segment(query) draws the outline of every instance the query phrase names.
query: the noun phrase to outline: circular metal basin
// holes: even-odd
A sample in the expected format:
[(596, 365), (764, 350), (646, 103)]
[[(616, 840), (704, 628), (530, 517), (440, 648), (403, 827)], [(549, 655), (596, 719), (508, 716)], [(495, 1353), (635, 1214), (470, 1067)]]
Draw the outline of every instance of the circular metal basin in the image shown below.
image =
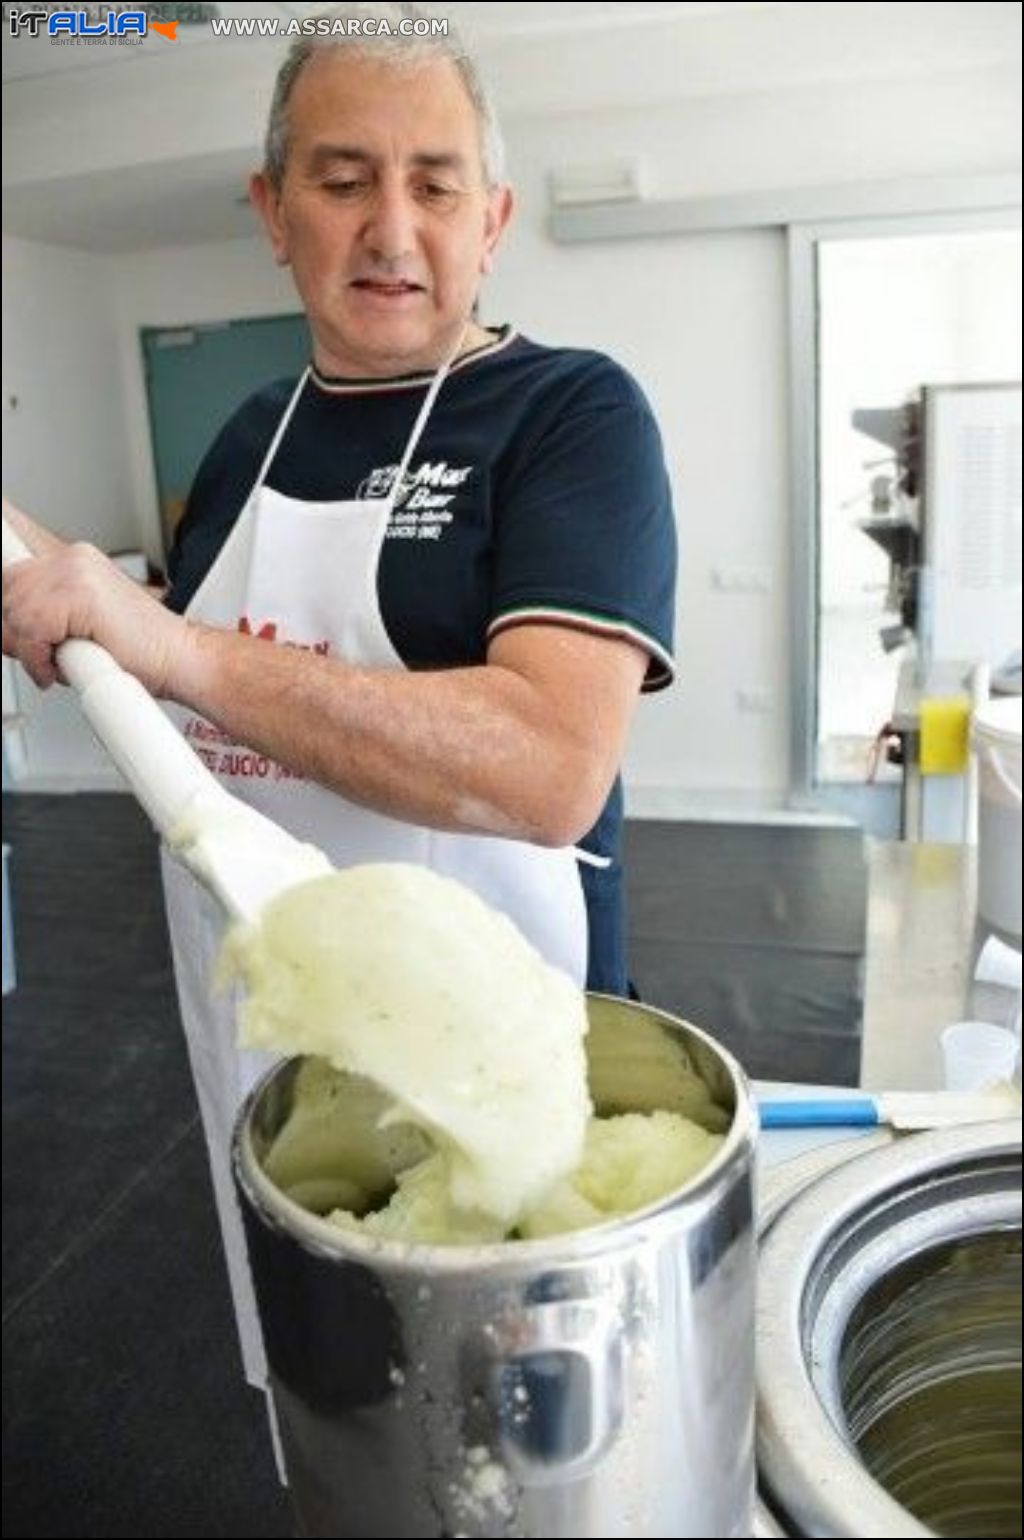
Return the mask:
[(1021, 1535), (1021, 1127), (1019, 1119), (912, 1136), (847, 1161), (768, 1213), (759, 1269), (758, 1340), (758, 1461), (763, 1494), (781, 1533), (824, 1536)]

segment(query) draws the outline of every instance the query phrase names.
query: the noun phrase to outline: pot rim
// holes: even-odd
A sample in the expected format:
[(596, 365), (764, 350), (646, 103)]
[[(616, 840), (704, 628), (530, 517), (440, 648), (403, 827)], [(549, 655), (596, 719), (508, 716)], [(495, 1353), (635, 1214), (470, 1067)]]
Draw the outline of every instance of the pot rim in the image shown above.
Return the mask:
[(259, 1217), (317, 1255), (388, 1267), (394, 1273), (446, 1275), (479, 1271), (511, 1277), (536, 1270), (538, 1266), (590, 1261), (636, 1244), (638, 1231), (668, 1227), (682, 1199), (695, 1220), (720, 1199), (715, 1190), (722, 1173), (735, 1164), (752, 1170), (758, 1125), (752, 1092), (745, 1073), (733, 1055), (700, 1026), (644, 1003), (588, 991), (587, 1000), (605, 1001), (666, 1023), (673, 1031), (683, 1028), (717, 1056), (729, 1075), (735, 1102), (733, 1117), (719, 1150), (691, 1179), (645, 1207), (590, 1227), (532, 1240), (511, 1240), (471, 1245), (404, 1242), (342, 1230), (297, 1205), (268, 1180), (254, 1153), (251, 1135), (251, 1113), (268, 1086), (294, 1058), (277, 1063), (253, 1086), (238, 1115), (233, 1136), (231, 1161), (235, 1179)]

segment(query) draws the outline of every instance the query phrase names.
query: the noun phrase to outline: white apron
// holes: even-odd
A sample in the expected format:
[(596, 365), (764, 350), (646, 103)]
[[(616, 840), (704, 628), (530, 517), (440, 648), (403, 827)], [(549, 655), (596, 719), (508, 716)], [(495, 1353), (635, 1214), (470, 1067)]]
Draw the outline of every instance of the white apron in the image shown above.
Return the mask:
[[(386, 498), (324, 503), (289, 499), (263, 484), (308, 378), (304, 374), (279, 424), (246, 505), (185, 614), (199, 622), (304, 647), (355, 665), (404, 669), (382, 622), (377, 593), (378, 568), (388, 524), (427, 418), (451, 361), (433, 379)], [(320, 847), (338, 869), (369, 861), (409, 861), (460, 880), (512, 919), (548, 960), (566, 970), (582, 987), (588, 962), (586, 910), (574, 853), (483, 836), (437, 832), (368, 811), (242, 747), (189, 710), (174, 706), (170, 713), (229, 792), (251, 804), (293, 834)], [(224, 913), (190, 874), (165, 854), (163, 864), (167, 910), (181, 1010), (209, 1151), (247, 1377), (256, 1386), (266, 1383), (266, 1366), (245, 1249), (244, 1234), (230, 1175), (230, 1139), (240, 1103), (275, 1056), (236, 1048), (235, 997), (211, 992), (214, 966), (224, 934)]]

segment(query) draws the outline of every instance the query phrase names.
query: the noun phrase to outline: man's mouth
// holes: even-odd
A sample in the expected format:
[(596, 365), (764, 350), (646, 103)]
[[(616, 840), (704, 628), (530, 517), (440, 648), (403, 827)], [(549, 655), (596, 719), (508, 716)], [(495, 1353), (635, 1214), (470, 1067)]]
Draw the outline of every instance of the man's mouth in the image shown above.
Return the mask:
[(369, 278), (358, 278), (352, 282), (352, 287), (368, 293), (385, 297), (400, 297), (404, 295), (424, 292), (424, 286), (411, 281), (403, 280), (381, 280)]

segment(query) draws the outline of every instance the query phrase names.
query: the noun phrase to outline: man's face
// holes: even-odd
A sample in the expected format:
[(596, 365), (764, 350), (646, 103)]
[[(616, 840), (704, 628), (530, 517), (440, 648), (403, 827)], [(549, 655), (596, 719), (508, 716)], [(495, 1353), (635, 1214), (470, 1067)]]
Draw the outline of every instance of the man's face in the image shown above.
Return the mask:
[(454, 65), (445, 59), (399, 69), (371, 58), (347, 56), (340, 48), (316, 54), (299, 75), (289, 103), (289, 153), (282, 184), (275, 190), (260, 176), (253, 179), (252, 196), (266, 223), (278, 262), (289, 263), (313, 331), (315, 362), (328, 374), (383, 375), (433, 368), (456, 345), (512, 206), (508, 188), (487, 189), (481, 163), (479, 133), (473, 106)]

